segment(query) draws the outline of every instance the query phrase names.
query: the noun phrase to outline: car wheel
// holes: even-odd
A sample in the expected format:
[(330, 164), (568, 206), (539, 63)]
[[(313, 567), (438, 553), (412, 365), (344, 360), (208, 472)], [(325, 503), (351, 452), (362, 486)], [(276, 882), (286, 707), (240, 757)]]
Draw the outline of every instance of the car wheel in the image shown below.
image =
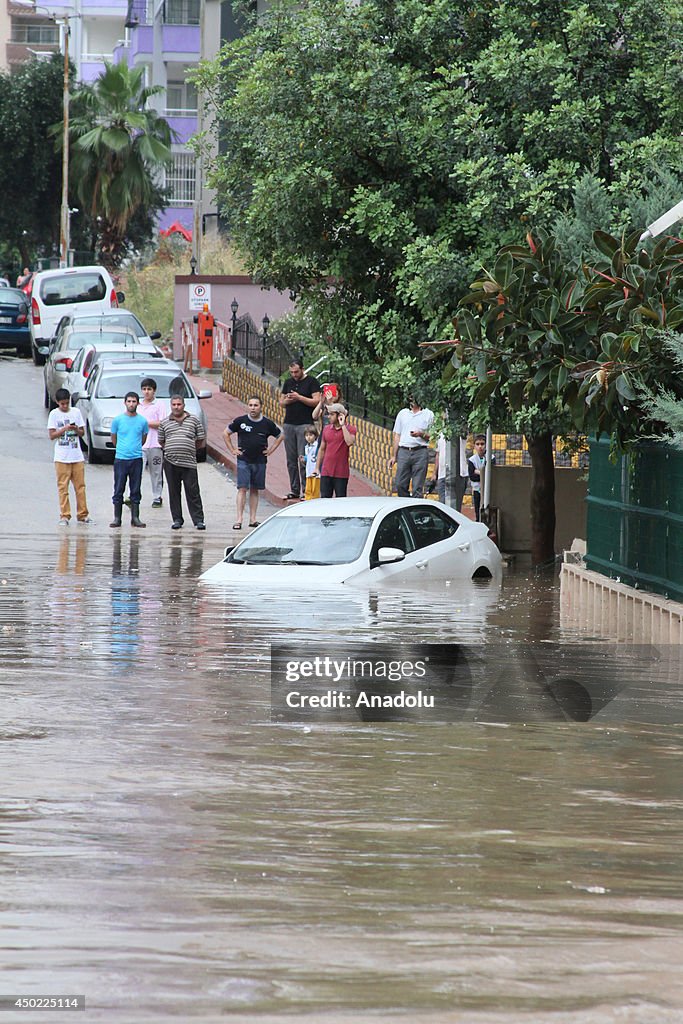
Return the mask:
[(32, 345), (32, 355), (35, 366), (43, 366), (46, 361), (45, 357), (39, 353), (34, 345)]
[(99, 464), (102, 462), (102, 455), (95, 449), (89, 427), (88, 426), (86, 435), (87, 437), (87, 460), (90, 465)]
[(21, 358), (31, 358), (31, 348), (25, 346), (17, 349), (17, 355)]

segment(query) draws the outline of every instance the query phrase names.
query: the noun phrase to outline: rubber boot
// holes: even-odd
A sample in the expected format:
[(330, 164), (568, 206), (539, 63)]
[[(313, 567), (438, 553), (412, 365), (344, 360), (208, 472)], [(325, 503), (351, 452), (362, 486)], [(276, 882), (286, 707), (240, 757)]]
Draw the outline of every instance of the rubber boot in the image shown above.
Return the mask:
[(111, 528), (120, 528), (122, 524), (122, 503), (114, 504), (114, 518), (110, 525)]
[(141, 521), (139, 517), (139, 509), (140, 507), (139, 502), (134, 504), (131, 500), (131, 527), (146, 528), (146, 524)]

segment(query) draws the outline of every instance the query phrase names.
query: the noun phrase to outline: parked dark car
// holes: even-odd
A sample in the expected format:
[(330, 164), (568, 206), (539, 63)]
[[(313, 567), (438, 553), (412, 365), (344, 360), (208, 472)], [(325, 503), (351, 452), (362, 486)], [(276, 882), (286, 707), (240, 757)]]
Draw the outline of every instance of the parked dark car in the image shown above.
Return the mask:
[(7, 287), (0, 287), (0, 348), (15, 348), (18, 355), (27, 356), (31, 355), (31, 343), (28, 318), (28, 298), (20, 289)]

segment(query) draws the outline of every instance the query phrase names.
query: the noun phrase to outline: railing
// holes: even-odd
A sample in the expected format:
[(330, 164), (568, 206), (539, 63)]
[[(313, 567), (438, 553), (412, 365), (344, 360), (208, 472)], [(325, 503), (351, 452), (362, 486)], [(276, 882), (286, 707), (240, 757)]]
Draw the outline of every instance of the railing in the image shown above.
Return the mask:
[(166, 108), (164, 112), (164, 117), (196, 118), (198, 114), (198, 110), (196, 106), (195, 108)]

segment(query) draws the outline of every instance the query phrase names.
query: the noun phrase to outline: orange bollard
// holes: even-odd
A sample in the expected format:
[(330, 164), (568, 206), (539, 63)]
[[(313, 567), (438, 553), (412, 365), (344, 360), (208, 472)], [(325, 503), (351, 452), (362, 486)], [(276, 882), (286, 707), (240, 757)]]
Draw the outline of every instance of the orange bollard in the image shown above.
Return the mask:
[(198, 314), (196, 321), (198, 325), (198, 354), (200, 367), (207, 369), (213, 368), (213, 348), (214, 318), (209, 309), (208, 304), (204, 303), (202, 312)]

